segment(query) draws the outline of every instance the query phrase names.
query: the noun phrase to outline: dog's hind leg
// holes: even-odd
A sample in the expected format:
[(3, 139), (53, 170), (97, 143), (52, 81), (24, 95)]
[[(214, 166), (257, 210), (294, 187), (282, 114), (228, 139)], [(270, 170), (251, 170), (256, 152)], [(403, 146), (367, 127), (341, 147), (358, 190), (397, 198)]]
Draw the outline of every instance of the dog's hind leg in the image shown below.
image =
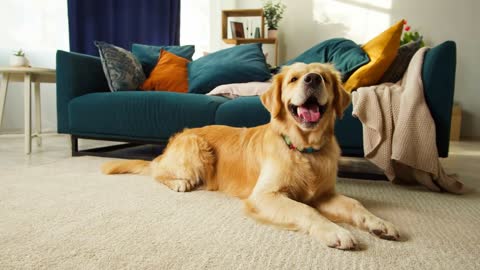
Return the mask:
[(171, 189), (178, 192), (186, 192), (191, 190), (200, 185), (209, 175), (213, 171), (213, 167), (215, 162), (215, 156), (212, 149), (206, 140), (200, 136), (189, 132), (189, 133), (184, 132), (177, 135), (170, 141), (163, 155), (162, 155), (152, 162), (152, 176), (158, 181), (162, 183)]

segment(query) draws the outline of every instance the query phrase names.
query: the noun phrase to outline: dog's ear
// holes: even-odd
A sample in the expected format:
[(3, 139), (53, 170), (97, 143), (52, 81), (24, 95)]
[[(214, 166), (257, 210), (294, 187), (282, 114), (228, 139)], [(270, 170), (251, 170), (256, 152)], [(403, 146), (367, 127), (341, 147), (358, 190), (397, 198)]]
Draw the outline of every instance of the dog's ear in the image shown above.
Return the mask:
[(340, 80), (336, 85), (336, 90), (334, 102), (335, 106), (335, 110), (337, 117), (341, 119), (343, 117), (343, 113), (348, 106), (350, 105), (351, 97), (349, 93), (344, 89), (343, 85)]
[(260, 98), (263, 104), (270, 113), (272, 118), (274, 118), (280, 113), (282, 106), (281, 95), (281, 91), (283, 78), (283, 74), (281, 73), (274, 76), (272, 81), (272, 85), (270, 87), (266, 92), (262, 94)]
[(349, 106), (351, 99), (350, 95), (344, 88), (341, 80), (341, 76), (340, 72), (336, 70), (332, 65), (330, 69), (334, 95), (333, 104), (335, 111), (336, 114), (338, 118), (342, 118), (343, 117), (343, 113), (348, 106)]

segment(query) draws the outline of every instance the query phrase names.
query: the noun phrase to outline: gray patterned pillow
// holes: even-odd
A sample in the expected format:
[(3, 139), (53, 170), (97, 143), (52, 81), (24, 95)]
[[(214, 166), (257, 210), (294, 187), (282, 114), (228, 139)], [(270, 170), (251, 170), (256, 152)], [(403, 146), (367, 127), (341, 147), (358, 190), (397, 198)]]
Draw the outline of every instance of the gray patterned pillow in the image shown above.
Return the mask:
[(98, 47), (103, 68), (110, 90), (113, 92), (121, 90), (135, 90), (146, 80), (141, 64), (132, 53), (122, 48), (100, 41), (95, 41), (94, 44)]
[(416, 41), (412, 41), (406, 44), (401, 46), (398, 51), (396, 58), (394, 60), (380, 80), (378, 84), (382, 83), (389, 82), (395, 83), (401, 80), (412, 58), (416, 52), (420, 49), (422, 41), (422, 36)]

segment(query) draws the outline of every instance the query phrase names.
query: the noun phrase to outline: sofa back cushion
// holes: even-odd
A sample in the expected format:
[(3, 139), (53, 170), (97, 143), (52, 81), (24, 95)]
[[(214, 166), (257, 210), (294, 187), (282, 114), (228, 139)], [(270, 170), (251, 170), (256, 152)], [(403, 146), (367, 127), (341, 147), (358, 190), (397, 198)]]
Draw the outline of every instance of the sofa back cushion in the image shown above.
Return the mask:
[(148, 77), (158, 62), (161, 50), (165, 50), (176, 55), (184, 58), (192, 62), (192, 57), (195, 52), (195, 48), (193, 45), (177, 46), (157, 46), (138, 44), (132, 44), (132, 52), (137, 58), (140, 62), (144, 71), (145, 75)]
[(189, 92), (205, 94), (220, 85), (225, 84), (249, 82), (257, 81), (262, 82), (270, 79), (271, 75), (266, 63), (265, 57), (262, 51), (262, 45), (259, 43), (235, 46), (209, 54), (189, 63), (188, 65), (189, 81)]
[(162, 51), (157, 64), (143, 84), (140, 87), (140, 89), (145, 90), (153, 90), (162, 91), (179, 92), (184, 93), (188, 91), (188, 75), (187, 64), (190, 62), (186, 59), (178, 56), (163, 49)]
[(322, 42), (314, 46), (298, 56), (288, 61), (283, 65), (290, 65), (296, 62), (302, 62), (308, 64), (317, 62), (320, 63), (333, 63), (336, 69), (338, 69), (342, 75), (342, 81), (346, 81), (352, 73), (360, 67), (368, 63), (370, 60), (367, 54), (363, 51), (361, 47), (351, 40), (343, 38), (334, 38)]

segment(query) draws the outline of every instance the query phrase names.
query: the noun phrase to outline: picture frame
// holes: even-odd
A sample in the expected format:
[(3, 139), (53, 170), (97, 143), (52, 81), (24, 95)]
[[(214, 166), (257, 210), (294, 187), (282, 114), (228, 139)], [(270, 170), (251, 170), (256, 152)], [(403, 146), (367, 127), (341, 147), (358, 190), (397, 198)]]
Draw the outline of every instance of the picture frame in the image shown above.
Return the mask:
[(233, 40), (234, 39), (241, 38), (245, 38), (244, 27), (242, 22), (238, 22), (232, 21), (230, 23), (232, 35)]

